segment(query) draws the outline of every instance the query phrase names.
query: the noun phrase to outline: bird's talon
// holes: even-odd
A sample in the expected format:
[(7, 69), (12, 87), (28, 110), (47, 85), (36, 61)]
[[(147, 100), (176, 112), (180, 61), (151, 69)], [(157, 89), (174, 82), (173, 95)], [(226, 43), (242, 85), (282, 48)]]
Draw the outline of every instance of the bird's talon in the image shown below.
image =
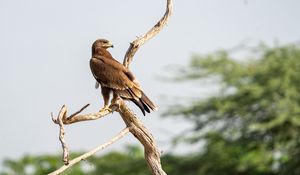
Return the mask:
[(103, 107), (103, 108), (99, 110), (99, 112), (103, 112), (107, 111), (112, 112), (112, 110), (113, 109), (109, 108), (109, 106), (107, 106)]

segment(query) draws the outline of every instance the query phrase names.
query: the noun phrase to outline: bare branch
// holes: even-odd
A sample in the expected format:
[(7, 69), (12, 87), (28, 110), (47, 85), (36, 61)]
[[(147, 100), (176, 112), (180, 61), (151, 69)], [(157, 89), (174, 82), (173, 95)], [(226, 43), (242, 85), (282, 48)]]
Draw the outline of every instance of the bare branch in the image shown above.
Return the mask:
[(172, 0), (167, 0), (167, 4), (166, 11), (163, 17), (156, 23), (154, 27), (151, 28), (147, 33), (130, 43), (130, 45), (127, 51), (123, 61), (123, 65), (128, 68), (133, 58), (133, 57), (139, 48), (141, 46), (146, 42), (152, 38), (159, 33), (166, 24), (170, 17), (172, 13), (172, 10), (173, 4)]
[(59, 113), (58, 119), (58, 123), (60, 128), (59, 136), (59, 139), (61, 143), (63, 151), (63, 161), (65, 165), (68, 165), (69, 163), (69, 155), (68, 148), (65, 141), (64, 137), (65, 133), (63, 121), (62, 120), (65, 115), (66, 115), (67, 109), (65, 105), (64, 104)]
[[(120, 104), (120, 108), (119, 112), (127, 126), (133, 128), (129, 131), (144, 145), (145, 158), (150, 169), (153, 175), (167, 175), (162, 168), (160, 160), (160, 153), (157, 147), (153, 137), (151, 134), (138, 118), (126, 105), (122, 100), (119, 104)], [(166, 24), (172, 13), (173, 4), (172, 0), (167, 0), (167, 4), (166, 11), (163, 17), (158, 21), (156, 25), (149, 30), (146, 34), (130, 43), (130, 47), (128, 49), (126, 53), (123, 61), (123, 65), (128, 68), (135, 54), (140, 47), (146, 42), (158, 34)]]
[[(87, 104), (78, 111), (71, 115), (72, 116), (67, 117), (67, 111), (66, 111), (62, 114), (61, 115), (61, 110), (58, 116), (62, 115), (63, 116), (62, 119), (63, 124), (67, 125), (70, 124), (83, 121), (94, 120), (101, 118), (113, 112), (118, 110), (118, 106), (117, 104), (113, 104), (109, 106), (110, 110), (99, 111), (99, 112), (94, 114), (76, 115), (78, 114), (83, 111), (83, 110), (89, 106), (89, 104)], [(58, 124), (58, 117), (56, 120), (52, 115), (52, 119), (55, 124)]]
[(131, 128), (130, 131), (143, 145), (144, 146), (144, 150), (145, 158), (150, 169), (153, 175), (166, 175), (166, 174), (162, 168), (160, 158), (160, 152), (157, 147), (154, 139), (152, 135), (149, 131), (143, 124), (132, 110), (127, 106), (123, 100), (120, 100), (119, 105), (120, 103), (120, 108), (119, 112), (126, 125)]
[(114, 143), (123, 137), (129, 132), (130, 128), (128, 127), (124, 129), (118, 134), (112, 138), (107, 142), (98, 146), (90, 151), (69, 161), (69, 163), (68, 165), (64, 165), (60, 168), (53, 172), (48, 174), (49, 175), (57, 175), (63, 172), (67, 169), (71, 167), (75, 164), (83, 160), (84, 160), (93, 155), (97, 152), (104, 149), (110, 145)]
[(76, 115), (80, 113), (90, 105), (91, 104), (87, 104), (84, 106), (78, 111), (69, 116), (69, 118), (71, 118)]

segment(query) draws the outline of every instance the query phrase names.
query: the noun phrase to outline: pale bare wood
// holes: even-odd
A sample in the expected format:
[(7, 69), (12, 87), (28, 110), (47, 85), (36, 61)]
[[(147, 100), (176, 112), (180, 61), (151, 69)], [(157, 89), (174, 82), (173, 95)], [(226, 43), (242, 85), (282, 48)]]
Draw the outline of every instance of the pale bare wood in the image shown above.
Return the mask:
[[(69, 153), (67, 145), (64, 138), (65, 133), (63, 121), (62, 121), (66, 114), (67, 110), (66, 106), (64, 105), (63, 105), (56, 120), (59, 125), (60, 129), (59, 135), (59, 139), (61, 143), (63, 151), (63, 161), (65, 165), (68, 165), (69, 163)], [(52, 114), (52, 119), (54, 119), (52, 113), (51, 116)]]
[[(67, 125), (70, 124), (78, 122), (93, 120), (95, 120), (103, 117), (117, 110), (118, 109), (118, 105), (114, 104), (112, 104), (109, 106), (110, 110), (106, 109), (98, 112), (99, 113), (92, 114), (76, 115), (78, 114), (84, 110), (89, 104), (87, 104), (78, 111), (68, 117), (67, 116), (67, 110), (63, 115), (62, 120), (63, 124)], [(58, 124), (58, 118), (56, 119), (52, 117), (53, 122), (56, 124)]]
[(130, 128), (128, 127), (124, 129), (118, 134), (112, 138), (107, 142), (98, 146), (90, 151), (71, 160), (70, 160), (68, 165), (64, 165), (55, 171), (51, 173), (47, 174), (50, 175), (56, 175), (60, 174), (77, 163), (88, 158), (89, 157), (93, 155), (97, 152), (104, 149), (110, 145), (114, 143), (123, 137), (128, 133), (129, 133)]
[(148, 32), (140, 37), (137, 38), (137, 39), (130, 43), (130, 45), (126, 53), (123, 61), (123, 65), (128, 68), (135, 54), (140, 47), (141, 46), (149, 40), (158, 34), (163, 28), (165, 26), (171, 15), (173, 10), (173, 4), (172, 0), (167, 0), (167, 4), (165, 13), (164, 15)]
[(166, 175), (166, 174), (162, 168), (161, 162), (160, 159), (160, 152), (158, 149), (154, 139), (152, 135), (148, 129), (146, 128), (133, 111), (127, 106), (123, 100), (119, 100), (120, 107), (119, 112), (126, 125), (131, 128), (130, 131), (141, 143), (144, 147), (144, 155), (148, 165), (153, 175)]
[[(167, 175), (162, 168), (160, 157), (160, 153), (157, 147), (154, 139), (152, 135), (133, 112), (127, 106), (122, 100), (120, 106), (119, 112), (127, 126), (130, 126), (131, 128), (130, 132), (139, 140), (144, 147), (144, 155), (148, 165), (153, 175)], [(170, 17), (172, 13), (173, 8), (173, 4), (172, 0), (167, 0), (167, 4), (166, 11), (163, 17), (159, 20), (155, 26), (150, 29), (147, 33), (130, 43), (130, 45), (126, 53), (123, 61), (123, 65), (128, 68), (135, 54), (140, 47), (146, 42), (152, 38), (159, 33), (166, 24)]]

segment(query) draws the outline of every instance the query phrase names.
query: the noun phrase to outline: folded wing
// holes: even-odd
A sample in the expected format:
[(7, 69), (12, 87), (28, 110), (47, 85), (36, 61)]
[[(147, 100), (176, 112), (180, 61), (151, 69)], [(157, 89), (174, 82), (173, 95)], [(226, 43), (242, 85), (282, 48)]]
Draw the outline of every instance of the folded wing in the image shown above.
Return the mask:
[(102, 86), (109, 88), (116, 94), (124, 99), (133, 101), (141, 110), (145, 116), (145, 111), (149, 113), (150, 109), (155, 111), (156, 107), (154, 104), (143, 92), (138, 82), (132, 73), (120, 63), (113, 59), (108, 59), (101, 57), (93, 57), (90, 61), (90, 67), (94, 77)]

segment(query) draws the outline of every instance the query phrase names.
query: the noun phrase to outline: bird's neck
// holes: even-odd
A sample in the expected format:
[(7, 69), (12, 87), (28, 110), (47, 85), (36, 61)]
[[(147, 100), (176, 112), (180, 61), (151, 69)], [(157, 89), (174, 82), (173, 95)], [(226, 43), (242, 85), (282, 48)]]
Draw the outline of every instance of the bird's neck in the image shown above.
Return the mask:
[(92, 56), (98, 56), (96, 55), (101, 56), (105, 56), (107, 58), (113, 58), (111, 54), (104, 48), (96, 48), (92, 50)]

